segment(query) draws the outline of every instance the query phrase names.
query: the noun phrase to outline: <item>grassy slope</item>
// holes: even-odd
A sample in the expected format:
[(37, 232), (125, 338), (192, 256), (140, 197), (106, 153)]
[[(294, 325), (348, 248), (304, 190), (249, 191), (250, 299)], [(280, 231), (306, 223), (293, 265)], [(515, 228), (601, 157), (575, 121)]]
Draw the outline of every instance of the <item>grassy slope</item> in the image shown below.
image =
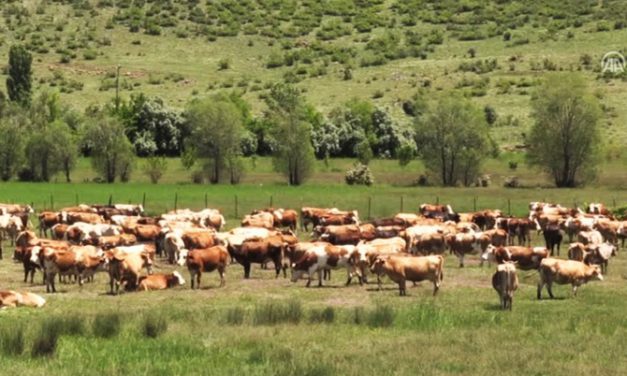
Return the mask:
[[(43, 29), (62, 38), (61, 47), (74, 37), (82, 37), (88, 27), (93, 27), (96, 38), (106, 37), (111, 40), (111, 46), (91, 47), (99, 51), (96, 60), (84, 60), (81, 48), (75, 51), (78, 56), (69, 64), (59, 64), (59, 55), (52, 50), (46, 54), (37, 54), (34, 65), (36, 79), (50, 79), (55, 71), (63, 72), (64, 77), (85, 83), (84, 90), (62, 95), (65, 102), (81, 108), (93, 103), (102, 103), (113, 98), (114, 90), (98, 91), (101, 80), (119, 64), (125, 82), (150, 96), (159, 96), (175, 107), (183, 107), (194, 92), (200, 95), (222, 89), (225, 83), (237, 84), (243, 80), (262, 86), (280, 79), (289, 68), (266, 69), (265, 64), (271, 51), (283, 52), (278, 42), (269, 47), (270, 38), (240, 34), (236, 37), (220, 37), (212, 43), (201, 37), (176, 38), (173, 28), (163, 28), (161, 36), (152, 36), (141, 33), (129, 33), (127, 27), (119, 25), (107, 30), (104, 23), (114, 14), (111, 8), (100, 9), (97, 17), (76, 18), (68, 5), (48, 4), (45, 15), (31, 15), (27, 22), (33, 25), (46, 25)], [(511, 47), (500, 36), (477, 41), (460, 41), (446, 32), (444, 44), (436, 47), (426, 60), (411, 58), (392, 61), (383, 66), (364, 68), (355, 67), (352, 81), (342, 81), (342, 65), (333, 62), (327, 67), (327, 75), (315, 78), (307, 78), (298, 85), (305, 89), (309, 100), (325, 113), (339, 103), (354, 97), (369, 99), (377, 91), (383, 91), (384, 97), (374, 101), (379, 105), (389, 108), (397, 119), (407, 121), (400, 108), (400, 101), (410, 97), (425, 78), (431, 81), (431, 92), (453, 87), (463, 78), (479, 77), (473, 73), (456, 72), (460, 62), (467, 61), (468, 48), (476, 49), (478, 59), (497, 58), (500, 69), (482, 76), (492, 78), (486, 96), (473, 98), (480, 105), (491, 104), (501, 116), (512, 115), (521, 120), (523, 128), (507, 127), (494, 129), (497, 140), (506, 146), (521, 141), (521, 135), (529, 124), (529, 94), (534, 88), (514, 89), (511, 94), (498, 95), (495, 86), (499, 79), (541, 78), (548, 71), (531, 71), (530, 62), (541, 62), (546, 58), (557, 64), (560, 70), (579, 69), (580, 55), (587, 54), (593, 56), (592, 66), (596, 68), (604, 52), (623, 49), (627, 30), (594, 32), (595, 23), (586, 23), (583, 27), (561, 30), (555, 33), (555, 40), (541, 38), (546, 32), (544, 26), (537, 28), (528, 25), (514, 32), (530, 38), (530, 44)], [(592, 87), (600, 93), (603, 103), (615, 113), (606, 128), (611, 144), (625, 145), (627, 114), (622, 104), (626, 99), (625, 81), (615, 80), (611, 83), (595, 80), (596, 73), (585, 72)], [(330, 45), (363, 47), (362, 38), (368, 34), (354, 34), (331, 41)], [(253, 105), (256, 113), (262, 109), (258, 91), (249, 91), (244, 95)], [(0, 56), (5, 56), (16, 35), (9, 32), (0, 48)], [(424, 33), (436, 26), (419, 22), (413, 29)], [(163, 78), (175, 72), (186, 79), (177, 83)], [(218, 60), (230, 60), (230, 69), (218, 71)], [(508, 58), (517, 55), (518, 61), (511, 63), (515, 70), (510, 72)], [(53, 30), (56, 24), (66, 25), (61, 32)], [(151, 77), (163, 81), (156, 85), (149, 83)], [(384, 30), (378, 27), (371, 35), (381, 34)], [(569, 30), (574, 33), (573, 39), (565, 37)], [(314, 35), (297, 39), (314, 40)], [(45, 89), (49, 83), (35, 85)], [(130, 92), (123, 90), (121, 95), (128, 96)], [(356, 64), (360, 59), (361, 51), (355, 59)]]

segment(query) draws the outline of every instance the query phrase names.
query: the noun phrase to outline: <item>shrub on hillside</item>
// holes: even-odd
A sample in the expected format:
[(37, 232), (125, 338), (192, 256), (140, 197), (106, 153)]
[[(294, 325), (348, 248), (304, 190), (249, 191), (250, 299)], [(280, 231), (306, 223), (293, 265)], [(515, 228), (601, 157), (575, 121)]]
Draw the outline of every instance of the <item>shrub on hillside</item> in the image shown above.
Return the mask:
[(364, 185), (369, 186), (374, 183), (374, 178), (368, 166), (357, 162), (353, 167), (346, 172), (345, 176), (345, 180), (348, 185)]

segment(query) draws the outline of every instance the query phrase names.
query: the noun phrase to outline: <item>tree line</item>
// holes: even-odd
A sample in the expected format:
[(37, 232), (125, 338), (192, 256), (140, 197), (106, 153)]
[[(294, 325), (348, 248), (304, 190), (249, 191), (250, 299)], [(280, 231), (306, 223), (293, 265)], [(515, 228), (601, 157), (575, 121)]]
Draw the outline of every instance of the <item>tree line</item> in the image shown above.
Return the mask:
[[(493, 109), (482, 109), (463, 96), (446, 92), (432, 99), (421, 93), (403, 103), (403, 110), (412, 120), (403, 123), (396, 121), (384, 110), (365, 100), (353, 99), (341, 104), (325, 116), (307, 103), (299, 88), (288, 83), (277, 83), (264, 95), (265, 109), (260, 116), (253, 116), (249, 104), (237, 93), (225, 93), (191, 100), (183, 111), (170, 108), (160, 98), (149, 98), (142, 94), (133, 95), (127, 100), (114, 100), (101, 106), (90, 106), (82, 113), (62, 104), (57, 93), (42, 91), (32, 97), (31, 54), (21, 46), (11, 46), (6, 83), (8, 98), (0, 91), (0, 178), (5, 181), (15, 177), (29, 181), (48, 181), (61, 171), (69, 183), (78, 155), (91, 157), (92, 166), (104, 182), (128, 181), (139, 157), (146, 157), (143, 170), (156, 183), (167, 163), (165, 157), (181, 157), (185, 168), (196, 170), (202, 179), (213, 183), (226, 182), (237, 184), (245, 171), (242, 157), (254, 155), (272, 156), (275, 170), (283, 174), (290, 185), (301, 185), (312, 174), (315, 158), (356, 157), (363, 165), (373, 158), (394, 158), (404, 165), (416, 157), (422, 160), (432, 181), (445, 186), (472, 185), (480, 173), (485, 159), (498, 154), (498, 145), (491, 139), (488, 124), (495, 116)], [(590, 95), (584, 80), (579, 75), (550, 75), (531, 101), (534, 124), (527, 138), (527, 161), (549, 173), (557, 186), (573, 187), (593, 177), (598, 163), (601, 140), (598, 123), (601, 116), (597, 99)]]

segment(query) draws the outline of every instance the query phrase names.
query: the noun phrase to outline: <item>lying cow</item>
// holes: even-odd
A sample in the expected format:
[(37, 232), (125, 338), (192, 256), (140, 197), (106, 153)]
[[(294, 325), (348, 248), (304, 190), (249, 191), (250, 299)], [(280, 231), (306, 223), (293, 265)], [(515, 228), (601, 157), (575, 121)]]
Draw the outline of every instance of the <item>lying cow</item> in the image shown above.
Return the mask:
[(428, 280), (432, 282), (434, 286), (433, 296), (435, 296), (439, 289), (443, 276), (442, 265), (443, 267), (443, 257), (439, 255), (432, 255), (428, 256), (409, 257), (401, 256), (382, 256), (378, 257), (371, 268), (374, 273), (381, 273), (385, 274), (393, 281), (399, 285), (399, 294), (402, 296), (406, 295), (406, 281), (419, 282), (424, 280)]
[(513, 296), (514, 292), (518, 287), (518, 278), (516, 273), (516, 269), (513, 263), (506, 263), (497, 265), (497, 269), (492, 278), (492, 285), (499, 295), (500, 301), (501, 309), (512, 309)]
[(46, 301), (44, 298), (36, 294), (28, 292), (18, 292), (9, 290), (0, 291), (0, 309), (11, 308), (23, 306), (38, 308), (45, 306)]
[(140, 277), (138, 287), (138, 291), (161, 290), (178, 286), (185, 284), (185, 281), (178, 271), (175, 271), (169, 274), (153, 274), (148, 276), (144, 276)]
[(146, 245), (136, 245), (125, 247), (117, 247), (106, 252), (106, 259), (108, 264), (108, 268), (110, 280), (110, 293), (118, 295), (121, 285), (124, 289), (133, 290), (136, 288), (141, 269), (145, 267), (148, 273), (152, 274), (152, 266), (153, 262), (150, 250)]
[(547, 258), (542, 261), (539, 269), (540, 279), (537, 291), (537, 298), (541, 300), (541, 291), (546, 284), (550, 298), (553, 299), (552, 287), (552, 283), (565, 284), (571, 283), (572, 287), (573, 295), (576, 296), (578, 287), (592, 280), (603, 280), (601, 269), (598, 265), (587, 265), (582, 262), (571, 260), (563, 260), (552, 258)]

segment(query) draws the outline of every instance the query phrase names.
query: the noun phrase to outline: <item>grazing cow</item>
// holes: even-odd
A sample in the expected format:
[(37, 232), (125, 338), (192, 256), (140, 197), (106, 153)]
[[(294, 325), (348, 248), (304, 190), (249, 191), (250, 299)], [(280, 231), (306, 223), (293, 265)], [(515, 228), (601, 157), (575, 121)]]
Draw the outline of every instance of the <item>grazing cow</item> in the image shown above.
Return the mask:
[(261, 212), (251, 215), (246, 215), (242, 221), (241, 224), (242, 227), (257, 227), (269, 229), (273, 229), (275, 227), (273, 214), (268, 212)]
[[(231, 257), (243, 266), (244, 270), (244, 278), (248, 279), (250, 276), (251, 263), (258, 263), (263, 265), (268, 259), (274, 263), (277, 279), (283, 266), (282, 260), (285, 248), (288, 244), (281, 235), (275, 235), (264, 239), (253, 239), (244, 241), (240, 247), (229, 248)], [(286, 275), (286, 271), (284, 268), (284, 275)]]
[(515, 266), (513, 263), (505, 263), (497, 265), (497, 269), (492, 278), (492, 285), (499, 295), (501, 308), (503, 310), (507, 309), (512, 310), (513, 295), (515, 290), (518, 288), (518, 279)]
[(133, 233), (137, 238), (138, 242), (150, 242), (155, 241), (159, 235), (161, 231), (161, 227), (157, 225), (151, 224), (137, 224), (134, 229)]
[(371, 240), (375, 238), (375, 227), (371, 224), (367, 224), (359, 225), (353, 224), (351, 225), (331, 225), (324, 227), (319, 226), (314, 229), (314, 233), (320, 234), (319, 239), (335, 245), (355, 245), (361, 240)]
[(600, 265), (602, 274), (607, 274), (608, 261), (611, 257), (616, 255), (616, 246), (612, 244), (608, 243), (589, 245), (586, 248), (586, 253), (584, 257), (583, 262), (588, 265)]
[(40, 308), (44, 306), (46, 302), (44, 298), (36, 294), (28, 292), (18, 292), (9, 290), (0, 291), (0, 309), (17, 307), (24, 306), (36, 308)]
[(587, 253), (586, 247), (583, 243), (577, 242), (569, 244), (568, 255), (568, 259), (583, 262), (585, 257)]
[(502, 264), (508, 262), (513, 262), (522, 270), (535, 270), (539, 268), (541, 261), (549, 256), (549, 251), (543, 247), (531, 247), (518, 246), (496, 247), (490, 244), (481, 256), (484, 261), (495, 262), (498, 264)]
[(539, 270), (540, 278), (537, 291), (537, 298), (541, 300), (541, 291), (546, 284), (550, 298), (553, 299), (552, 287), (552, 283), (565, 284), (571, 283), (572, 287), (573, 295), (576, 296), (578, 287), (592, 280), (604, 280), (599, 265), (587, 265), (583, 262), (572, 260), (563, 260), (552, 258), (547, 258), (542, 260)]
[(490, 244), (490, 239), (481, 235), (483, 234), (470, 233), (458, 233), (449, 237), (451, 252), (457, 256), (459, 260), (459, 266), (464, 268), (464, 258), (466, 254), (470, 254), (478, 252), (483, 253)]
[(599, 231), (595, 230), (592, 230), (588, 231), (582, 231), (577, 235), (578, 241), (579, 242), (584, 244), (585, 245), (592, 244), (592, 245), (596, 244), (600, 244), (603, 243), (603, 237), (601, 233)]
[(181, 275), (177, 270), (169, 274), (153, 274), (148, 276), (144, 276), (140, 277), (138, 286), (137, 290), (140, 291), (158, 290), (162, 290), (174, 287), (185, 284), (185, 281)]
[(546, 248), (550, 250), (551, 257), (554, 255), (556, 249), (559, 256), (561, 243), (563, 239), (563, 235), (562, 234), (559, 226), (557, 225), (549, 224), (543, 231), (543, 235), (545, 240)]
[(52, 248), (42, 247), (33, 247), (31, 258), (32, 263), (38, 263), (44, 270), (45, 279), (47, 292), (56, 292), (55, 281), (56, 274), (64, 275), (77, 276), (80, 287), (83, 283), (83, 279), (91, 277), (96, 272), (104, 265), (105, 260), (103, 256), (102, 251), (92, 246), (74, 246), (67, 250), (56, 250)]
[(337, 246), (326, 244), (315, 244), (315, 245), (306, 250), (303, 256), (297, 261), (292, 264), (292, 276), (291, 281), (296, 282), (306, 274), (308, 277), (308, 281), (306, 287), (310, 286), (313, 274), (317, 272), (320, 288), (322, 285), (322, 271), (327, 270), (341, 268), (346, 268), (348, 277), (345, 285), (349, 285), (355, 273), (358, 277), (361, 285), (362, 283), (361, 272), (351, 263), (351, 256), (355, 250), (355, 247), (351, 245)]
[(62, 223), (62, 219), (61, 214), (56, 212), (45, 211), (38, 214), (40, 236), (47, 236), (47, 231), (57, 224)]
[(336, 221), (339, 219), (329, 217), (333, 216), (340, 217), (342, 223), (338, 224), (358, 224), (359, 222), (358, 212), (356, 210), (350, 211), (341, 211), (336, 208), (329, 209), (325, 208), (319, 208), (303, 207), (301, 210), (301, 226), (303, 230), (307, 231), (307, 226), (310, 222), (315, 227), (321, 224), (322, 218), (326, 216), (327, 224), (332, 224), (331, 221)]
[(226, 267), (230, 262), (230, 257), (227, 248), (220, 245), (205, 249), (195, 249), (190, 251), (187, 255), (186, 260), (186, 264), (190, 274), (191, 288), (200, 288), (200, 283), (202, 272), (210, 272), (214, 270), (218, 271), (220, 278), (220, 287), (225, 286), (225, 271)]
[(103, 219), (100, 215), (96, 213), (76, 212), (62, 212), (66, 222), (70, 224), (73, 224), (78, 222), (82, 222), (92, 224), (100, 224), (105, 223)]
[(150, 249), (144, 245), (138, 245), (126, 247), (116, 247), (106, 252), (106, 259), (108, 263), (108, 268), (110, 280), (110, 294), (119, 294), (120, 286), (128, 290), (135, 290), (141, 269), (145, 267), (149, 274), (151, 274), (153, 261), (151, 256)]
[(424, 217), (434, 219), (438, 219), (442, 221), (449, 221), (460, 222), (460, 215), (453, 211), (452, 207), (449, 205), (442, 205), (422, 204), (420, 207), (420, 212)]
[(379, 274), (385, 274), (393, 281), (399, 285), (399, 294), (402, 296), (406, 295), (406, 281), (419, 282), (424, 280), (428, 280), (432, 282), (434, 286), (433, 296), (435, 296), (439, 289), (443, 276), (443, 258), (441, 255), (419, 256), (415, 257), (397, 256), (379, 256), (375, 261), (371, 268), (372, 272)]

